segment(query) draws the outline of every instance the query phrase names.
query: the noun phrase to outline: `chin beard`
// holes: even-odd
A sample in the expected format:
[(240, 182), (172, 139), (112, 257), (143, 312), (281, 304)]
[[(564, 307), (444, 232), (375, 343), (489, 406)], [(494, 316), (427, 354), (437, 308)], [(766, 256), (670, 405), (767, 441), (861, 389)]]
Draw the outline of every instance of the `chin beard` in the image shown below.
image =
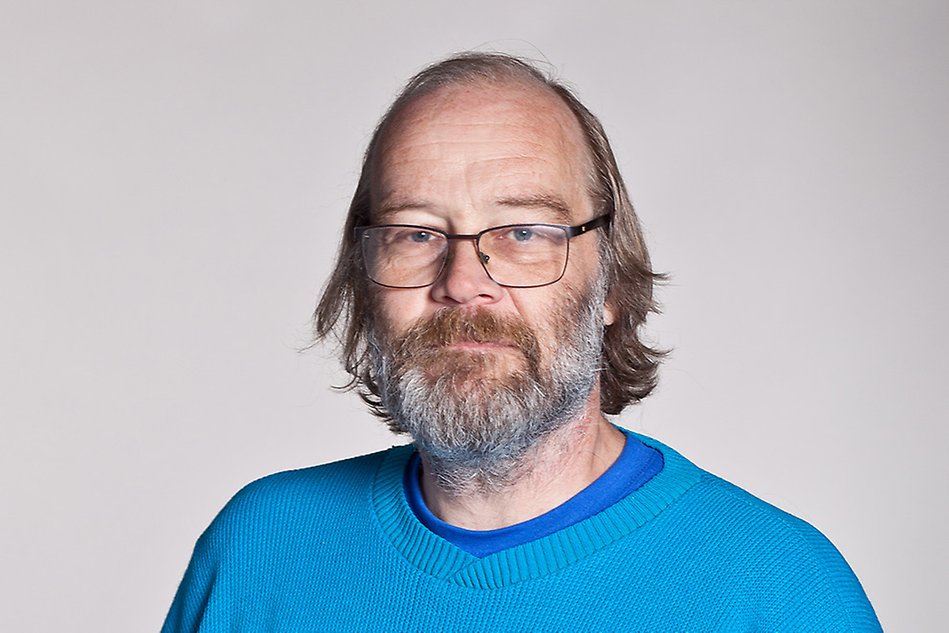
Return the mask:
[[(603, 325), (602, 312), (606, 285), (599, 279), (584, 292), (570, 296), (546, 324), (551, 338), (549, 363), (544, 367), (538, 335), (518, 317), (500, 317), (488, 310), (445, 309), (412, 327), (400, 337), (370, 334), (371, 358), (380, 396), (396, 431), (409, 433), (424, 456), (426, 468), (442, 489), (448, 492), (484, 491), (493, 493), (512, 484), (525, 472), (531, 452), (554, 432), (566, 426), (583, 411), (595, 385), (602, 352)], [(503, 343), (508, 349), (470, 350), (446, 347), (458, 342)]]

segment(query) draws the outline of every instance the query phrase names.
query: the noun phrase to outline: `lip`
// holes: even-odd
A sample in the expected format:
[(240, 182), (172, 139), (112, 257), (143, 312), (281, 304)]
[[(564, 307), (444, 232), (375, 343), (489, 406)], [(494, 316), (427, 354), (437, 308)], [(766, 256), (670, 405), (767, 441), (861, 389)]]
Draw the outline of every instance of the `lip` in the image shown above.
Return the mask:
[(513, 343), (501, 341), (488, 341), (484, 342), (472, 341), (458, 341), (447, 346), (448, 349), (475, 351), (508, 350), (517, 350), (518, 348)]

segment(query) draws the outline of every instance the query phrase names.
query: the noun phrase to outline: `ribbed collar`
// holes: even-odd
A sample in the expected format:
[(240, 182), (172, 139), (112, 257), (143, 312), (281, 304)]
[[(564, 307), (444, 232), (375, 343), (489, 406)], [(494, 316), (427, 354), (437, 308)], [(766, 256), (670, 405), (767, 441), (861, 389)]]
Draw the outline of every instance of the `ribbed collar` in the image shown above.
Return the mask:
[(643, 443), (659, 451), (665, 460), (662, 470), (639, 489), (600, 513), (548, 536), (481, 558), (469, 554), (433, 533), (420, 522), (410, 508), (404, 494), (402, 480), (406, 464), (414, 449), (412, 445), (396, 447), (387, 452), (377, 472), (373, 486), (372, 504), (382, 529), (393, 545), (408, 561), (425, 573), (458, 585), (475, 588), (498, 588), (553, 573), (586, 557), (631, 533), (660, 513), (700, 479), (700, 471), (677, 452), (657, 441), (642, 435), (634, 434)]

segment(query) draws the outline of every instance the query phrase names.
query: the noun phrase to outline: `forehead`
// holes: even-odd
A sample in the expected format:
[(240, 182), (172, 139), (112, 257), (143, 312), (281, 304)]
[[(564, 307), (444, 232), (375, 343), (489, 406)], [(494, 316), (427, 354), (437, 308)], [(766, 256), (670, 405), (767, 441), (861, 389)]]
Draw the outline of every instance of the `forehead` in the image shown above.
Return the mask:
[(542, 84), (519, 82), (496, 83), (478, 82), (443, 87), (416, 98), (394, 115), (380, 139), (374, 162), (371, 196), (374, 215), (389, 208), (418, 203), (440, 203), (439, 198), (449, 198), (455, 203), (463, 196), (473, 207), (504, 199), (562, 199), (575, 216), (587, 213), (588, 195), (592, 166), (584, 135), (574, 114), (558, 95)]

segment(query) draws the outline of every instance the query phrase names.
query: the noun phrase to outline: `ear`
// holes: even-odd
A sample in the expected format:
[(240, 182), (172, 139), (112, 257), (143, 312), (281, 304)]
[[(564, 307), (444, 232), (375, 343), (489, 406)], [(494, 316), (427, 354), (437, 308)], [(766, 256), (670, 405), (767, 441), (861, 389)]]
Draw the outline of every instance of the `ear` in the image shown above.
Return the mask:
[(605, 326), (609, 326), (613, 324), (616, 319), (614, 310), (611, 302), (608, 298), (604, 305), (603, 310), (603, 321)]

